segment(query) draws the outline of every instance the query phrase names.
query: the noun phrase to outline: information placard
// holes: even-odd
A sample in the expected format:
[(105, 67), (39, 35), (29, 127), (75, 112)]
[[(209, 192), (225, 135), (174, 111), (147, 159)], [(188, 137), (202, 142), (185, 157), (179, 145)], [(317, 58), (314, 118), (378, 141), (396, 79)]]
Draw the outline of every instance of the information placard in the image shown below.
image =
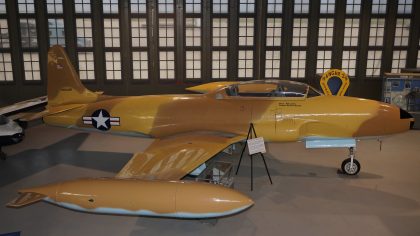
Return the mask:
[(247, 144), (250, 156), (251, 155), (259, 153), (266, 153), (266, 150), (264, 141), (263, 137), (257, 137), (259, 138), (249, 139), (247, 140)]

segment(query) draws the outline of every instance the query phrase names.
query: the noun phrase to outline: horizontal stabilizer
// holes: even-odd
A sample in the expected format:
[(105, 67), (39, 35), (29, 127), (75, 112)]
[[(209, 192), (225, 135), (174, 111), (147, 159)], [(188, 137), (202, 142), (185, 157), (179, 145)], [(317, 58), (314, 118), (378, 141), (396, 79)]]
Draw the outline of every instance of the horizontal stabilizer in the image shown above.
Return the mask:
[(7, 115), (10, 113), (15, 113), (29, 109), (37, 106), (41, 106), (47, 103), (47, 97), (45, 96), (41, 97), (40, 97), (24, 101), (20, 102), (4, 107), (0, 108), (0, 115)]
[(16, 198), (7, 204), (6, 206), (11, 207), (17, 208), (32, 204), (37, 202), (45, 198), (47, 196), (42, 194), (30, 192), (23, 192), (25, 193), (20, 193), (20, 195)]

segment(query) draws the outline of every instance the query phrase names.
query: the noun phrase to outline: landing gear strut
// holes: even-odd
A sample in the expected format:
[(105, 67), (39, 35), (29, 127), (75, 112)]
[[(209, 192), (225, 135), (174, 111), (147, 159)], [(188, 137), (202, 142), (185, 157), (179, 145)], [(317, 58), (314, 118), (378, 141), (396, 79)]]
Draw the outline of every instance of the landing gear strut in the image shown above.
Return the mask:
[(355, 154), (354, 147), (350, 147), (349, 150), (349, 158), (345, 159), (342, 163), (341, 168), (342, 172), (348, 175), (357, 175), (359, 172), (361, 168), (361, 166), (359, 162), (355, 159)]

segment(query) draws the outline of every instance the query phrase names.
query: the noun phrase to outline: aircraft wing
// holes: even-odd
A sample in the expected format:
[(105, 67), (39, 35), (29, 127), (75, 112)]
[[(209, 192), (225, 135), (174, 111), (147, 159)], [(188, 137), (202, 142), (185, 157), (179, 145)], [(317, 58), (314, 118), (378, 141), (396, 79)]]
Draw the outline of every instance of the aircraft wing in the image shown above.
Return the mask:
[(180, 179), (195, 169), (218, 153), (226, 148), (230, 145), (244, 139), (241, 135), (231, 138), (208, 134), (188, 133), (155, 140), (144, 152), (135, 154), (132, 158), (116, 176), (118, 178), (133, 178), (148, 179), (171, 180), (176, 180)]
[(47, 96), (43, 96), (41, 97), (40, 97), (24, 101), (17, 103), (4, 107), (0, 108), (0, 115), (5, 115), (11, 113), (17, 112), (33, 107), (40, 105), (43, 105), (47, 103)]

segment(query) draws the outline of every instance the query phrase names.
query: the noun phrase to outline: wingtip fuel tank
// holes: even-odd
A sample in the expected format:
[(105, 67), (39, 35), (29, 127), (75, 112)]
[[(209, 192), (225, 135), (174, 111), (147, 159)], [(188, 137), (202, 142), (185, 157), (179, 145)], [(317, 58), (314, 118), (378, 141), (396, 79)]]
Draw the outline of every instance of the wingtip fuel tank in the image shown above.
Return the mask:
[(110, 214), (167, 217), (178, 218), (214, 218), (227, 216), (235, 214), (250, 208), (254, 203), (250, 198), (234, 190), (217, 185), (205, 183), (181, 181), (159, 181), (132, 179), (101, 178), (99, 179), (80, 179), (57, 183), (44, 186), (25, 189), (20, 191), (20, 196), (8, 204), (9, 207), (21, 207), (42, 200), (67, 208), (79, 211), (95, 213)]

